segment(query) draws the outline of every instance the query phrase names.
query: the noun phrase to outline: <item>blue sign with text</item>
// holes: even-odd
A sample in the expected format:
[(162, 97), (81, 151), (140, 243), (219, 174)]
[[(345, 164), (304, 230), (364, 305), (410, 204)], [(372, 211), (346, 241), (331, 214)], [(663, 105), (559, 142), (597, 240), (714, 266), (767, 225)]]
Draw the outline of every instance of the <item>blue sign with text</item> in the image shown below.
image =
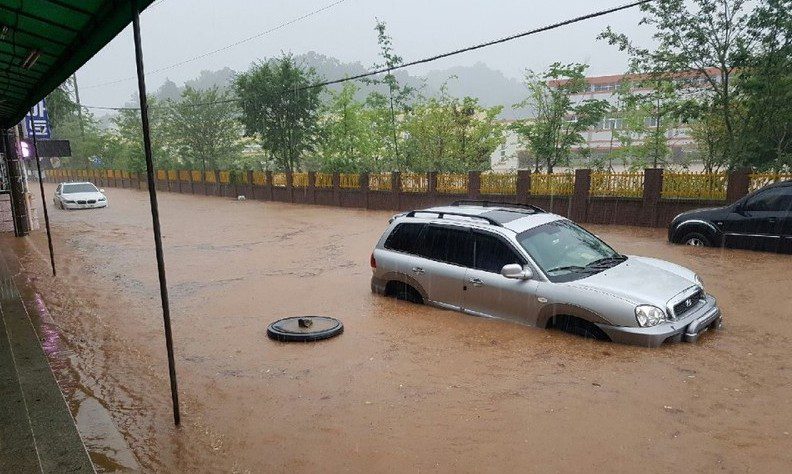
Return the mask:
[(37, 139), (51, 139), (51, 132), (49, 122), (48, 113), (46, 107), (45, 100), (43, 99), (32, 108), (32, 116), (30, 112), (25, 118), (25, 131), (27, 136), (32, 138), (34, 128)]

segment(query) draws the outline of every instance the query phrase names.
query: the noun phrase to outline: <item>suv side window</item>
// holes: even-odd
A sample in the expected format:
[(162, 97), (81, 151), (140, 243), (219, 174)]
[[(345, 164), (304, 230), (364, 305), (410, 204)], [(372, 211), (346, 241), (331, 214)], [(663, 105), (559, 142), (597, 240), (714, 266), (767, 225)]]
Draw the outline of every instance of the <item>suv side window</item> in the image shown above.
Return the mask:
[(782, 211), (788, 211), (792, 205), (792, 187), (783, 186), (770, 189), (759, 193), (747, 200), (744, 206), (744, 210), (749, 211), (763, 212)]
[(517, 263), (521, 265), (525, 264), (524, 259), (517, 255), (513, 249), (503, 241), (495, 236), (478, 233), (475, 233), (475, 259), (474, 268), (488, 272), (499, 273), (504, 265)]
[(471, 266), (473, 259), (473, 243), (470, 232), (466, 230), (449, 228), (441, 226), (429, 225), (423, 234), (420, 245), (416, 253), (426, 258), (456, 265), (467, 267)]
[(385, 241), (384, 246), (386, 249), (409, 253), (414, 253), (422, 230), (426, 224), (414, 223), (403, 223), (397, 225)]

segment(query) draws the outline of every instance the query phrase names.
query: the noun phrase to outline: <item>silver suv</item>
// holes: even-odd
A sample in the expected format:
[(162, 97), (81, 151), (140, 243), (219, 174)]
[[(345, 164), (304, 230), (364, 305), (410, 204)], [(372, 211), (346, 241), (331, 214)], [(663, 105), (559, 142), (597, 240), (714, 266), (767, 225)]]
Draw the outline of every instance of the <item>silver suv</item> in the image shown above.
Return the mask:
[(597, 237), (569, 220), (533, 206), (473, 201), (458, 201), (449, 206), (413, 211), (395, 216), (377, 244), (371, 256), (373, 292), (419, 303), (426, 303), (479, 316), (507, 319), (537, 327), (558, 329), (588, 337), (656, 348), (665, 341), (695, 341), (707, 329), (720, 327), (721, 314), (714, 297), (705, 293), (701, 279), (689, 269), (659, 259), (621, 255)]

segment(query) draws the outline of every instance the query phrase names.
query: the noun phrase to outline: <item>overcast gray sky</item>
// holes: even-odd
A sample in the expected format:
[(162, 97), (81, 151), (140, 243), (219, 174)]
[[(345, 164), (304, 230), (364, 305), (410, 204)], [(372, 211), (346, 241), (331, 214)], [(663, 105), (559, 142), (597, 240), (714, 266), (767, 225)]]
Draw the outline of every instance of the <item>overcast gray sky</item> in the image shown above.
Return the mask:
[[(147, 84), (151, 92), (169, 78), (180, 85), (204, 69), (215, 70), (226, 66), (243, 71), (256, 59), (274, 56), (283, 51), (298, 53), (313, 51), (347, 61), (359, 61), (367, 66), (376, 62), (378, 50), (374, 29), (375, 18), (386, 21), (397, 53), (407, 61), (530, 29), (597, 10), (624, 4), (628, 0), (472, 0), (347, 0), (311, 17), (230, 49), (148, 77)], [(170, 65), (254, 35), (333, 3), (338, 0), (224, 0), (157, 0), (141, 17), (145, 64), (148, 71)], [(554, 61), (590, 63), (592, 75), (621, 73), (626, 66), (626, 56), (595, 37), (608, 25), (645, 41), (649, 39), (647, 28), (638, 27), (641, 12), (636, 8), (544, 33), (412, 68), (413, 74), (460, 65), (471, 65), (480, 61), (513, 77), (520, 77), (526, 68), (542, 69)], [(137, 87), (134, 78), (108, 85), (96, 85), (136, 75), (131, 28), (127, 28), (77, 72), (83, 104), (98, 106), (121, 106), (128, 100)]]

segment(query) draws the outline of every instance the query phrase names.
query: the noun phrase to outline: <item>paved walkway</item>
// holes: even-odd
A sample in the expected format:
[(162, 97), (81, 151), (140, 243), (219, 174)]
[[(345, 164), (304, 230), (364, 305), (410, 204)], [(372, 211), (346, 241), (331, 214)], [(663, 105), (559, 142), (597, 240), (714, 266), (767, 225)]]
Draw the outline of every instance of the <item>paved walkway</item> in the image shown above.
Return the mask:
[(0, 234), (0, 473), (57, 472), (94, 472), (93, 466), (83, 444), (71, 415), (54, 377), (16, 285), (11, 277), (18, 272), (18, 263), (10, 242), (14, 237), (8, 234)]

